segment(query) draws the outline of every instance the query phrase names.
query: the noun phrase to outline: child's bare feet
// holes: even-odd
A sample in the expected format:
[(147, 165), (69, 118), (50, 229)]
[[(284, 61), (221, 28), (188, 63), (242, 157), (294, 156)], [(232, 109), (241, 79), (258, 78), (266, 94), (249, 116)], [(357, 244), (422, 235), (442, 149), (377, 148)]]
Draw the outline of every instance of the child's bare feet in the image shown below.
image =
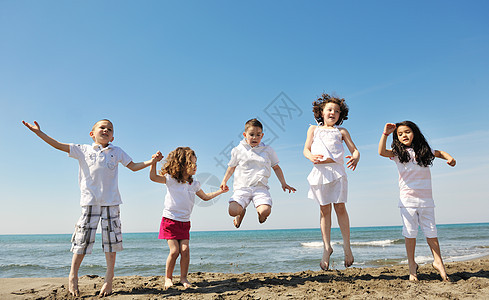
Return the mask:
[(409, 268), (409, 280), (412, 281), (418, 281), (417, 274), (418, 268), (419, 268), (418, 264), (415, 264), (414, 266), (414, 270), (411, 270), (411, 265)]
[(78, 287), (78, 277), (76, 276), (69, 275), (69, 291), (71, 295), (76, 297), (80, 296), (79, 290)]
[(186, 289), (193, 286), (192, 285), (186, 278), (184, 278), (180, 280), (180, 281), (184, 287)]
[(236, 216), (233, 221), (235, 227), (238, 228), (239, 228), (241, 224), (243, 219), (246, 212), (246, 209), (243, 209), (242, 214)]
[(344, 256), (345, 254), (344, 263), (345, 267), (350, 267), (354, 262), (354, 258), (350, 247), (346, 247), (345, 249), (344, 247)]
[(325, 271), (329, 269), (329, 265), (330, 257), (333, 252), (333, 249), (331, 248), (330, 247), (329, 251), (324, 250), (322, 261), (321, 259), (320, 265), (321, 269)]
[(165, 276), (164, 290), (166, 290), (174, 285), (173, 284), (173, 283), (171, 278), (166, 278)]
[(447, 274), (446, 273), (445, 267), (444, 267), (443, 263), (439, 263), (433, 262), (432, 266), (433, 266), (434, 270), (435, 269), (439, 272), (441, 277), (443, 281), (451, 281)]
[(112, 282), (111, 280), (109, 281), (105, 281), (100, 291), (99, 297), (105, 297), (110, 295), (111, 293), (112, 295)]

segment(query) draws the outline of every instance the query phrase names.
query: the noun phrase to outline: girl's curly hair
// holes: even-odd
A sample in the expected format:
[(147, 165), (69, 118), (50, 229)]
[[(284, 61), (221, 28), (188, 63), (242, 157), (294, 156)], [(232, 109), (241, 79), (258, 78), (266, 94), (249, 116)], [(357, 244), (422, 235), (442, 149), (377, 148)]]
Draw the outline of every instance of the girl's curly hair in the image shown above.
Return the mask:
[(168, 174), (178, 181), (180, 183), (185, 183), (186, 181), (192, 185), (193, 179), (191, 175), (196, 166), (192, 161), (192, 157), (196, 157), (195, 152), (191, 148), (187, 147), (179, 147), (169, 153), (167, 158), (163, 166), (160, 171), (160, 175)]
[(413, 140), (411, 146), (415, 153), (415, 157), (417, 164), (423, 167), (427, 167), (432, 165), (435, 157), (427, 141), (417, 125), (413, 122), (409, 121), (405, 121), (396, 123), (396, 130), (393, 135), (392, 150), (395, 155), (398, 156), (400, 163), (408, 163), (410, 160), (410, 156), (407, 150), (408, 146), (406, 146), (400, 142), (397, 133), (397, 129), (401, 126), (407, 126), (412, 130), (413, 134)]
[(336, 97), (323, 93), (317, 100), (313, 102), (313, 111), (315, 119), (319, 125), (319, 123), (324, 125), (323, 112), (324, 107), (327, 103), (332, 102), (339, 105), (340, 109), (340, 115), (338, 121), (334, 125), (341, 125), (343, 121), (348, 119), (348, 115), (349, 109), (346, 104), (345, 99)]

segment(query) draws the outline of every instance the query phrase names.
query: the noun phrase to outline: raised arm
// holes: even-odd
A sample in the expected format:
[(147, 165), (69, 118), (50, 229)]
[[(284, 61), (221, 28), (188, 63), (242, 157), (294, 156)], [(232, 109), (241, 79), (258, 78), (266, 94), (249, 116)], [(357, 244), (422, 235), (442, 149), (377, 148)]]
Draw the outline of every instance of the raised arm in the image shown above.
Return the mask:
[(222, 180), (220, 187), (221, 190), (225, 190), (225, 189), (229, 190), (228, 185), (227, 187), (227, 182), (229, 179), (233, 174), (236, 168), (237, 167), (228, 167), (225, 174), (223, 179)]
[(40, 138), (47, 143), (56, 149), (69, 153), (70, 149), (70, 148), (69, 144), (63, 143), (61, 143), (54, 139), (49, 136), (43, 132), (41, 131), (40, 126), (37, 122), (38, 121), (34, 121), (34, 124), (31, 124), (24, 121), (21, 122), (27, 127), (27, 128), (33, 132)]
[(157, 174), (156, 170), (157, 166), (157, 162), (162, 160), (163, 158), (163, 156), (159, 150), (158, 152), (153, 155), (152, 157), (152, 161), (153, 161), (150, 166), (150, 180), (152, 180), (152, 181), (165, 184), (166, 182), (166, 177), (161, 175)]
[(351, 170), (355, 170), (360, 158), (360, 154), (353, 141), (348, 131), (344, 128), (340, 128), (340, 131), (342, 135), (343, 140), (345, 143), (351, 154), (345, 157), (349, 159), (346, 164), (347, 164), (347, 168), (350, 168)]
[(288, 185), (285, 180), (283, 172), (279, 165), (278, 164), (272, 167), (274, 171), (282, 186), (283, 191), (289, 190), (289, 194), (291, 192), (295, 192), (296, 190), (296, 189)]
[(379, 142), (378, 151), (379, 155), (383, 156), (384, 157), (393, 157), (394, 155), (393, 151), (389, 149), (386, 148), (387, 137), (393, 132), (395, 131), (396, 127), (397, 126), (393, 123), (387, 123), (384, 128), (381, 138)]
[(435, 157), (440, 158), (447, 160), (447, 164), (453, 167), (456, 165), (456, 161), (452, 156), (445, 152), (440, 150), (435, 150)]
[(221, 188), (217, 191), (209, 193), (206, 193), (201, 189), (195, 194), (204, 201), (208, 201), (220, 195), (221, 194), (229, 191), (229, 189), (226, 185), (224, 188)]
[(163, 156), (159, 150), (158, 152), (153, 155), (151, 160), (146, 161), (142, 162), (134, 163), (135, 162), (130, 162), (126, 167), (133, 171), (138, 171), (147, 167), (159, 161), (163, 158)]
[(311, 147), (313, 140), (314, 131), (317, 126), (310, 126), (307, 133), (306, 141), (304, 147), (303, 153), (305, 157), (315, 164), (320, 162), (320, 161), (323, 157), (323, 155), (312, 155), (311, 151)]

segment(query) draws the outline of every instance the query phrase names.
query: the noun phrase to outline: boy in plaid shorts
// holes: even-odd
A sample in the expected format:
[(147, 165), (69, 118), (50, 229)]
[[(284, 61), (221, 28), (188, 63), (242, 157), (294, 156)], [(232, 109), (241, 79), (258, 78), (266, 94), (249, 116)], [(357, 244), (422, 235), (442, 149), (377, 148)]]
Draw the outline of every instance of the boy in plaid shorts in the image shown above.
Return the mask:
[(79, 296), (78, 281), (78, 271), (85, 254), (91, 254), (99, 221), (101, 220), (102, 234), (102, 246), (105, 253), (107, 265), (105, 281), (100, 292), (101, 297), (111, 294), (115, 262), (117, 252), (122, 250), (122, 243), (121, 224), (119, 214), (119, 206), (122, 202), (118, 189), (118, 162), (133, 171), (137, 171), (150, 166), (155, 158), (144, 162), (134, 163), (131, 158), (122, 149), (111, 144), (114, 139), (113, 134), (113, 123), (106, 119), (96, 122), (89, 134), (95, 143), (91, 145), (69, 144), (61, 143), (42, 132), (39, 125), (35, 120), (33, 125), (23, 121), (24, 125), (52, 147), (68, 153), (70, 157), (77, 159), (79, 163), (79, 184), (81, 192), (80, 203), (82, 207), (82, 214), (76, 225), (75, 231), (72, 238), (72, 248), (73, 255), (69, 278), (69, 291), (74, 296)]

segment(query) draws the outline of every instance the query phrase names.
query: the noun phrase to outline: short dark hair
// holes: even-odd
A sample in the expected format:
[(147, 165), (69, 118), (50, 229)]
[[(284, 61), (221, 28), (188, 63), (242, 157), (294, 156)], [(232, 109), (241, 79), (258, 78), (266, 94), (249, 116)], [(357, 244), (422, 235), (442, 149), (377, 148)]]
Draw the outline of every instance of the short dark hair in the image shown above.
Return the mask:
[(261, 122), (258, 119), (254, 118), (249, 120), (245, 123), (245, 131), (248, 130), (249, 127), (259, 127), (263, 132), (263, 126)]

